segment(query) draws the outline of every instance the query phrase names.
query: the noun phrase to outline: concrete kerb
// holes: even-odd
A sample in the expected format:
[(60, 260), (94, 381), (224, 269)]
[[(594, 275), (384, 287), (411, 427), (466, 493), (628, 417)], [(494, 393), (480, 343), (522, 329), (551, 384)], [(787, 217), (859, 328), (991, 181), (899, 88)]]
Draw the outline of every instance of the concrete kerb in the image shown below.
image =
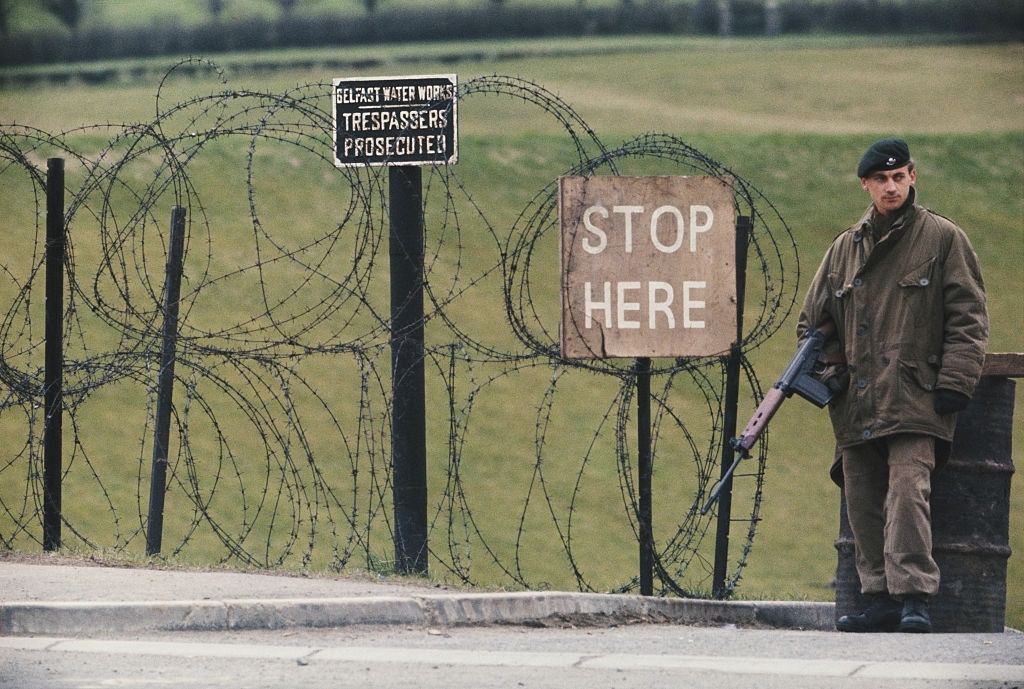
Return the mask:
[(833, 630), (834, 605), (829, 603), (730, 601), (660, 598), (625, 595), (541, 592), (454, 594), (337, 598), (277, 599), (239, 599), (188, 601), (97, 602), (9, 602), (0, 604), (0, 634), (42, 634), (46, 635), (164, 631), (200, 631), (270, 629), (294, 627), (338, 627), (360, 625), (449, 626), (519, 625), (536, 626), (607, 626), (640, 622), (659, 622), (690, 625), (734, 625), (816, 630)]

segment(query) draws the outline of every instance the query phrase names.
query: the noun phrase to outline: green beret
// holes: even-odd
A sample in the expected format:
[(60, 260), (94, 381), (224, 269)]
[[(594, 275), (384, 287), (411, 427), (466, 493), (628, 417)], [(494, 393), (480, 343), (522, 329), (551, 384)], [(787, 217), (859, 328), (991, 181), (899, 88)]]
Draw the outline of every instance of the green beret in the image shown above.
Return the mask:
[(858, 177), (863, 178), (878, 170), (887, 169), (896, 169), (909, 164), (911, 159), (908, 145), (905, 141), (898, 139), (883, 139), (872, 144), (863, 155), (859, 163), (857, 170)]

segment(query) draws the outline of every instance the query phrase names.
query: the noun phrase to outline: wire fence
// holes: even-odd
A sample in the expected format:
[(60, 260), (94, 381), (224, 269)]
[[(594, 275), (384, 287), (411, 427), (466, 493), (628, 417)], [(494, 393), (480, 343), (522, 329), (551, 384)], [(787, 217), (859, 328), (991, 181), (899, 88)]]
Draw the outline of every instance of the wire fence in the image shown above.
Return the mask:
[[(5, 208), (5, 251), (0, 267), (0, 545), (31, 550), (42, 545), (43, 303), (46, 158), (67, 159), (63, 481), (65, 546), (141, 554), (145, 540), (171, 208), (187, 209), (164, 532), (164, 555), (205, 563), (234, 562), (259, 568), (392, 569), (390, 324), (387, 285), (387, 169), (333, 167), (330, 83), (312, 83), (281, 94), (228, 89), (174, 99), (176, 71), (217, 68), (192, 59), (170, 70), (157, 88), (151, 122), (107, 124), (54, 133), (14, 124), (0, 125), (0, 180)], [(760, 399), (762, 389), (746, 356), (777, 331), (794, 306), (799, 264), (791, 231), (767, 198), (741, 176), (673, 136), (653, 133), (608, 147), (568, 104), (536, 83), (491, 75), (464, 82), (457, 90), (464, 130), (491, 107), (515, 107), (546, 125), (543, 148), (527, 161), (500, 137), (461, 144), (463, 161), (477, 153), (486, 178), (459, 177), (459, 166), (424, 168), (426, 339), (430, 567), (436, 576), (468, 583), (536, 588), (573, 586), (581, 590), (634, 591), (638, 503), (633, 435), (636, 368), (632, 360), (571, 360), (559, 355), (557, 175), (638, 174), (713, 175), (731, 180), (737, 213), (753, 219), (742, 352), (747, 398)], [(708, 590), (712, 567), (708, 532), (715, 518), (699, 512), (722, 461), (725, 355), (652, 363), (655, 552), (658, 592), (695, 595)], [(737, 482), (732, 507), (742, 538), (729, 564), (728, 590), (738, 583), (759, 523), (766, 443)]]

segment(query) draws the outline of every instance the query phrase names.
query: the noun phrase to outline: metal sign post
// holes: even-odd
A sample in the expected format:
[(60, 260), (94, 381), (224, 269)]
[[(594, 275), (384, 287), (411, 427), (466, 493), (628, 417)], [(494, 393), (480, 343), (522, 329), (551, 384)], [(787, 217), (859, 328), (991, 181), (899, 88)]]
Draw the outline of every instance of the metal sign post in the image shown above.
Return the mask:
[(421, 168), (413, 166), (389, 167), (389, 190), (391, 305), (392, 399), (392, 461), (396, 568), (401, 573), (426, 573), (428, 569), (427, 548), (427, 491), (423, 303), (423, 229)]
[[(737, 221), (736, 234), (736, 288), (737, 292), (735, 341), (730, 348), (730, 352), (726, 365), (725, 408), (721, 470), (722, 477), (726, 476), (733, 461), (735, 450), (730, 441), (736, 436), (739, 390), (742, 362), (743, 317), (747, 252), (752, 225), (750, 217), (740, 216)], [(724, 480), (718, 500), (715, 555), (712, 583), (712, 593), (715, 598), (725, 598), (729, 593), (725, 586), (725, 580), (728, 564), (729, 538), (733, 476), (729, 476)]]
[(61, 545), (63, 373), (64, 277), (64, 264), (66, 247), (64, 205), (65, 167), (63, 158), (48, 159), (46, 185), (46, 256), (44, 398), (45, 423), (44, 429), (43, 514), (43, 547), (45, 551), (58, 550)]
[(645, 356), (636, 359), (637, 384), (638, 490), (639, 509), (638, 520), (639, 542), (639, 582), (641, 595), (649, 596), (653, 595), (654, 549), (653, 526), (652, 487), (653, 473), (651, 443), (651, 393), (650, 386), (651, 360)]
[(427, 480), (424, 353), (424, 228), (421, 165), (452, 164), (457, 161), (456, 75), (436, 75), (339, 79), (333, 81), (335, 165), (339, 167), (389, 166), (389, 235), (391, 307), (392, 393), (392, 488), (393, 492), (395, 564), (399, 573), (427, 574), (428, 570)]
[(180, 293), (183, 267), (186, 209), (176, 205), (172, 210), (170, 233), (165, 271), (164, 305), (157, 405), (155, 422), (151, 480), (146, 542), (146, 556), (159, 554), (161, 549), (166, 486), (166, 476), (169, 454), (170, 419), (172, 408)]

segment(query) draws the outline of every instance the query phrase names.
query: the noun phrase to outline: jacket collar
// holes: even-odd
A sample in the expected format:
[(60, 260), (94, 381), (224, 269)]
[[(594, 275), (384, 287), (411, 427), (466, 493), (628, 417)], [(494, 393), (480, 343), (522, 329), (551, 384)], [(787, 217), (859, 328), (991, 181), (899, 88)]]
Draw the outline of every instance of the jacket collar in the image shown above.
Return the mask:
[[(889, 232), (881, 240), (887, 243), (895, 243), (905, 233), (905, 229), (912, 224), (912, 220), (916, 214), (917, 209), (916, 202), (916, 188), (911, 186), (907, 199), (899, 215), (893, 222)], [(865, 237), (869, 237), (872, 229), (872, 222), (875, 216), (875, 209), (872, 203), (867, 209), (861, 218), (854, 226), (853, 240), (860, 243)]]

